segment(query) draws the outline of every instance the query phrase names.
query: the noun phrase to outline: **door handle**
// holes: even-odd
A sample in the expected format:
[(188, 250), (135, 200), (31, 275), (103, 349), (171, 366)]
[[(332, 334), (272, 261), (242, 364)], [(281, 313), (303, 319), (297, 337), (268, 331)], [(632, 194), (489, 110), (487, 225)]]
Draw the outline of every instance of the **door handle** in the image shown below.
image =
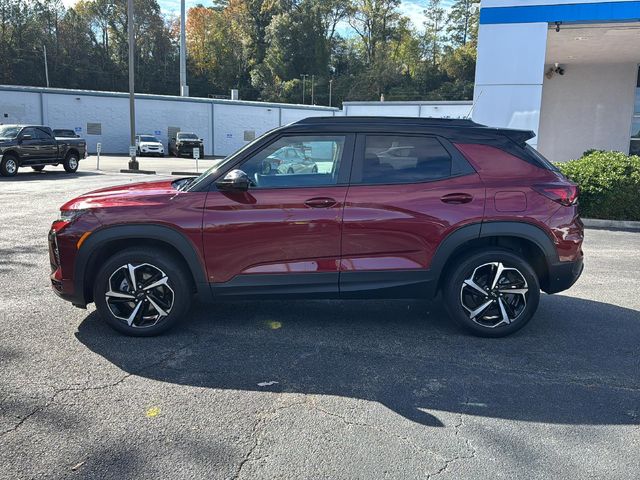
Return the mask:
[(313, 208), (329, 208), (333, 206), (337, 203), (335, 199), (326, 197), (320, 197), (316, 198), (311, 198), (304, 202), (306, 206)]
[(451, 193), (441, 197), (441, 201), (445, 203), (452, 204), (462, 204), (471, 202), (473, 200), (473, 196), (469, 194), (465, 193)]

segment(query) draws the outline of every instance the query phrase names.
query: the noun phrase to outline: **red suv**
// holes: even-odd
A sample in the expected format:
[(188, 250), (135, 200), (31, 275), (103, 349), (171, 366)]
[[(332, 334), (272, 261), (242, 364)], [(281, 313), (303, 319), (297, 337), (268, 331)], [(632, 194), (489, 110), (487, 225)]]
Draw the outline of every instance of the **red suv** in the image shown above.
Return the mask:
[[(65, 204), (49, 232), (53, 291), (80, 308), (94, 301), (100, 316), (116, 329), (129, 335), (154, 335), (166, 330), (185, 317), (195, 297), (212, 302), (224, 298), (433, 298), (440, 291), (450, 316), (473, 333), (485, 336), (505, 336), (523, 327), (536, 312), (541, 290), (551, 294), (567, 289), (578, 279), (583, 267), (583, 226), (577, 211), (578, 188), (561, 175), (554, 166), (526, 144), (533, 132), (485, 127), (468, 120), (397, 118), (334, 117), (305, 119), (262, 136), (198, 177), (112, 187), (85, 194)], [(315, 171), (285, 172), (265, 167), (275, 152), (293, 147), (316, 165)]]

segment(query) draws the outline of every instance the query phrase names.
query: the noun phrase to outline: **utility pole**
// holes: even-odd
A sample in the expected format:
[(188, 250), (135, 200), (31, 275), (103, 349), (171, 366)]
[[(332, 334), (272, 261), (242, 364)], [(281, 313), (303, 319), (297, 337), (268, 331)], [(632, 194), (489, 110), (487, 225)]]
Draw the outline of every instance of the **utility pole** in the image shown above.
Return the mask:
[(305, 90), (306, 78), (310, 75), (306, 74), (301, 74), (300, 76), (302, 79), (302, 104), (305, 104)]
[(180, 34), (180, 96), (187, 97), (189, 96), (189, 87), (187, 86), (186, 73), (186, 27), (185, 29), (186, 21), (186, 15), (185, 0), (181, 0)]
[(46, 86), (49, 87), (50, 85), (49, 80), (48, 65), (47, 58), (47, 54), (46, 45), (43, 44), (44, 59), (44, 63), (46, 80)]
[(128, 26), (129, 48), (128, 62), (129, 74), (129, 95), (130, 117), (130, 152), (129, 170), (139, 170), (139, 165), (136, 159), (135, 132), (135, 116), (134, 75), (135, 36), (134, 35), (134, 7), (133, 0), (128, 0)]
[(311, 92), (311, 104), (314, 105), (315, 105), (314, 93), (315, 75), (312, 75)]
[(329, 105), (331, 108), (332, 104), (332, 89), (333, 79), (330, 79), (329, 82)]

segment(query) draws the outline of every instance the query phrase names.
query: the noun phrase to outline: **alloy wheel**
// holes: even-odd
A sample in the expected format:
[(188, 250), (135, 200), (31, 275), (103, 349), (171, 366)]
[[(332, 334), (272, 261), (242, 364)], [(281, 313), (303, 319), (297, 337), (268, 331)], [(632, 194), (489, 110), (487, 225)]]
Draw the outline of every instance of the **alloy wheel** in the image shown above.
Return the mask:
[(75, 170), (76, 169), (78, 165), (78, 161), (76, 157), (72, 156), (71, 156), (68, 161), (68, 164), (70, 168)]
[(136, 265), (129, 263), (116, 269), (108, 279), (108, 290), (105, 294), (106, 303), (113, 316), (134, 328), (145, 328), (153, 326), (160, 322), (169, 315), (174, 303), (174, 290), (168, 285), (169, 277), (160, 269), (152, 264), (146, 263)]
[(9, 175), (11, 175), (15, 174), (17, 169), (17, 165), (16, 161), (12, 158), (8, 158), (5, 163), (5, 167), (6, 171)]
[(526, 308), (529, 289), (527, 282), (523, 275), (518, 269), (506, 266), (501, 262), (490, 262), (475, 268), (470, 277), (464, 280), (460, 290), (460, 300), (463, 307), (467, 312), (471, 320), (482, 327), (493, 328), (513, 323), (519, 318)]

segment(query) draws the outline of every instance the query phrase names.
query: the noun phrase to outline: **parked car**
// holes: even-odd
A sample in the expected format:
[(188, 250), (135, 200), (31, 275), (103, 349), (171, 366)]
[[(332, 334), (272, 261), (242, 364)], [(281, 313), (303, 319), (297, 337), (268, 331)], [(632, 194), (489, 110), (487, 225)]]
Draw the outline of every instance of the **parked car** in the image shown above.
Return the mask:
[(193, 148), (199, 148), (200, 159), (204, 157), (204, 147), (203, 140), (194, 133), (190, 132), (178, 132), (175, 138), (170, 139), (169, 146), (169, 154), (176, 156), (181, 156), (185, 154), (193, 158)]
[(41, 171), (45, 166), (50, 165), (56, 166), (62, 164), (68, 173), (73, 173), (77, 171), (80, 159), (86, 158), (86, 143), (84, 139), (78, 138), (54, 138), (52, 130), (48, 127), (33, 125), (0, 125), (0, 175), (9, 177), (17, 175), (19, 167), (30, 167), (36, 171)]
[(279, 174), (310, 173), (318, 173), (318, 167), (315, 162), (307, 157), (301, 149), (294, 146), (287, 146), (280, 149), (267, 157), (263, 163), (262, 173), (267, 174)]
[(54, 129), (52, 130), (54, 138), (80, 138), (80, 136), (76, 134), (74, 130), (72, 129)]
[(137, 156), (149, 155), (164, 156), (164, 147), (161, 141), (154, 136), (150, 135), (136, 135), (135, 142), (136, 142)]
[[(434, 298), (439, 291), (451, 318), (476, 335), (497, 337), (511, 334), (524, 326), (537, 310), (541, 290), (551, 294), (570, 288), (583, 271), (583, 225), (577, 212), (578, 188), (525, 142), (534, 136), (530, 131), (486, 127), (468, 120), (332, 117), (306, 119), (270, 132), (197, 177), (111, 187), (75, 198), (61, 207), (60, 218), (53, 223), (49, 236), (52, 287), (57, 294), (81, 308), (94, 301), (103, 320), (122, 333), (142, 336), (159, 334), (185, 318), (194, 298), (212, 302), (227, 298)], [(281, 149), (293, 146), (314, 152), (314, 158), (330, 167), (319, 172), (290, 175), (264, 175), (264, 161)], [(393, 146), (407, 148), (417, 161), (396, 163), (386, 153)]]

